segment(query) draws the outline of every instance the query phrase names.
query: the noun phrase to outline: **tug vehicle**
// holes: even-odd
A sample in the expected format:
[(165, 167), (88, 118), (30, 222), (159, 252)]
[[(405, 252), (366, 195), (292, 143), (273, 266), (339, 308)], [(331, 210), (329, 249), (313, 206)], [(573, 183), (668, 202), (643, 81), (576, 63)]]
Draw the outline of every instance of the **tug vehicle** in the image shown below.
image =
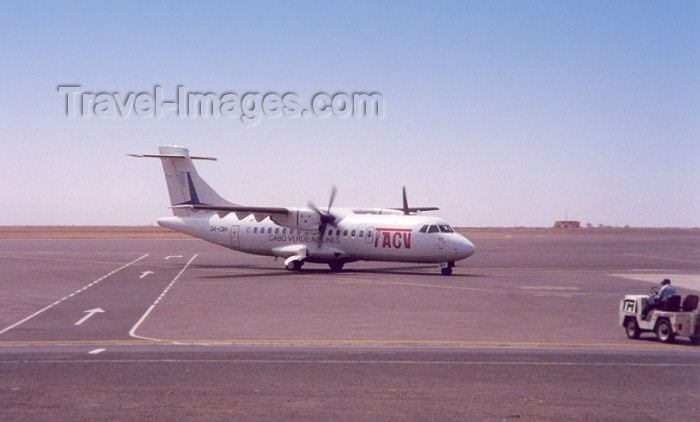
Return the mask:
[(623, 326), (628, 337), (632, 339), (638, 339), (643, 332), (654, 332), (658, 340), (665, 343), (672, 343), (676, 336), (689, 337), (692, 344), (696, 345), (700, 344), (700, 313), (698, 309), (698, 295), (687, 295), (681, 304), (681, 295), (674, 295), (667, 299), (661, 308), (649, 311), (645, 318), (641, 318), (645, 307), (658, 293), (658, 287), (653, 285), (649, 295), (627, 295), (620, 301), (619, 316), (619, 324)]

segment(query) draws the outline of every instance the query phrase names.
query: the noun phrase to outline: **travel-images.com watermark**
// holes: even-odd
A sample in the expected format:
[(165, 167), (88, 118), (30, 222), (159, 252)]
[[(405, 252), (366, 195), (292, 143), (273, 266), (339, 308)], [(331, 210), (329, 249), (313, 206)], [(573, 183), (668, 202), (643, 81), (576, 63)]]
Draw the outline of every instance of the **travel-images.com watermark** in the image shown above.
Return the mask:
[(124, 94), (117, 92), (95, 92), (86, 90), (80, 85), (59, 85), (57, 89), (59, 94), (64, 97), (64, 111), (67, 117), (127, 118), (133, 116), (144, 118), (154, 117), (158, 118), (168, 115), (193, 118), (197, 117), (238, 119), (246, 124), (254, 124), (259, 122), (263, 116), (273, 118), (285, 117), (294, 118), (315, 116), (320, 117), (337, 117), (382, 118), (384, 114), (384, 100), (380, 93), (342, 93), (329, 94), (322, 92), (313, 95), (308, 108), (303, 107), (299, 95), (293, 92), (281, 94), (273, 92), (263, 93), (251, 92), (240, 95), (233, 92), (216, 93), (210, 92), (189, 91), (182, 85), (178, 86), (175, 98), (164, 96), (161, 86), (156, 85), (151, 92), (128, 92)]

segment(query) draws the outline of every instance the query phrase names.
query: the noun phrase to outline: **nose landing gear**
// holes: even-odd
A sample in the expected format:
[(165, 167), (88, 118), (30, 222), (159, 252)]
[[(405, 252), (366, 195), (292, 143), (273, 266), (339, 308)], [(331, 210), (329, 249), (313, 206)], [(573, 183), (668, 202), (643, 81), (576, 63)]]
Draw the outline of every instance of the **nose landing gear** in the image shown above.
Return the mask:
[(452, 268), (455, 266), (454, 261), (447, 261), (449, 262), (444, 262), (439, 264), (439, 268), (441, 269), (441, 274), (447, 276), (451, 275), (452, 273)]

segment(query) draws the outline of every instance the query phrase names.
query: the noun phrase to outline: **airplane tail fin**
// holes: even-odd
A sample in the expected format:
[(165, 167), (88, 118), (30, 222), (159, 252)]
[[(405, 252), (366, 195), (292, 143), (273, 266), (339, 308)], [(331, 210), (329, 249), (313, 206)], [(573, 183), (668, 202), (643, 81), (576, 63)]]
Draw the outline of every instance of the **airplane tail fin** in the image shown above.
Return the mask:
[(136, 157), (145, 157), (160, 158), (163, 168), (172, 208), (175, 216), (183, 216), (190, 215), (193, 211), (185, 207), (177, 208), (177, 206), (188, 205), (202, 205), (233, 206), (237, 205), (224, 199), (213, 190), (198, 174), (192, 160), (196, 159), (209, 160), (216, 160), (216, 158), (190, 156), (187, 148), (176, 146), (159, 146), (159, 154), (130, 155)]

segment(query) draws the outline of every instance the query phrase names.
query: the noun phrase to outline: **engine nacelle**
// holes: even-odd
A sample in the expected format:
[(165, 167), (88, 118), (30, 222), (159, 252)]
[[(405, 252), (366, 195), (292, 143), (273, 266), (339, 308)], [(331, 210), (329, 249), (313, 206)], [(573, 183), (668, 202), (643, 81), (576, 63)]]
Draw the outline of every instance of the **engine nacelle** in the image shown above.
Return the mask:
[(305, 230), (318, 230), (321, 223), (320, 216), (318, 213), (311, 209), (298, 208), (300, 209), (293, 210), (288, 214), (283, 216), (279, 215), (274, 215), (270, 217), (272, 221), (279, 225), (290, 228)]

